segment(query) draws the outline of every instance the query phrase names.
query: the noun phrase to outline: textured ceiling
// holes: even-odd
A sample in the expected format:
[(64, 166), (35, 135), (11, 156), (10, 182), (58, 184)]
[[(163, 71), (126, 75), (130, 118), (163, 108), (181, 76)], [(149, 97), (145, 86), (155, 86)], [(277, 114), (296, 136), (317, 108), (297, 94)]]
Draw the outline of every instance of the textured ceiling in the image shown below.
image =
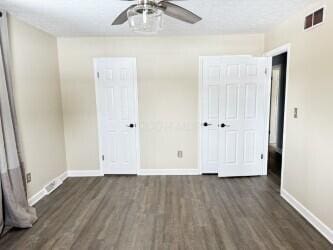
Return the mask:
[[(41, 29), (57, 36), (121, 36), (134, 35), (130, 31), (127, 24), (117, 27), (110, 25), (116, 16), (123, 10), (132, 3), (118, 0), (0, 0), (0, 7), (7, 10), (16, 17)], [(164, 28), (160, 35), (201, 35), (235, 33), (250, 33), (267, 31), (273, 25), (275, 25), (294, 13), (308, 3), (315, 0), (188, 0), (175, 2), (175, 3), (189, 9), (203, 18), (202, 21), (194, 25), (183, 23), (168, 17), (164, 17)]]

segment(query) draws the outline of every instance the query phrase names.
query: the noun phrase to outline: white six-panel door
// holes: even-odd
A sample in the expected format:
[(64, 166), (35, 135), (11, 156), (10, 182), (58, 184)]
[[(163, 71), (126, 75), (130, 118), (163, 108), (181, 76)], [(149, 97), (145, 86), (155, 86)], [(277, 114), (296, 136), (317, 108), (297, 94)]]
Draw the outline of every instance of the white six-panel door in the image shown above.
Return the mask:
[[(237, 56), (233, 57), (206, 57), (202, 59), (202, 118), (203, 122), (202, 127), (202, 173), (218, 173), (220, 177), (237, 176), (246, 176), (261, 175), (263, 167), (263, 160), (265, 140), (267, 111), (267, 105), (269, 101), (268, 90), (268, 79), (266, 73), (269, 63), (267, 58), (242, 57)], [(211, 113), (211, 107), (214, 107), (214, 122), (211, 129), (207, 124)], [(209, 90), (213, 88), (213, 94), (209, 94)], [(215, 159), (213, 165), (211, 159)], [(216, 109), (218, 114), (215, 113)], [(213, 130), (214, 134), (210, 131)]]
[(134, 58), (103, 58), (95, 60), (96, 81), (97, 103), (99, 126), (100, 154), (103, 174), (137, 174), (139, 158), (138, 146), (137, 109), (137, 99), (136, 86), (137, 82), (136, 67), (136, 62)]
[(262, 174), (266, 126), (267, 105), (269, 98), (267, 94), (269, 87), (267, 79), (266, 70), (268, 67), (266, 58), (238, 58), (223, 58), (222, 63), (223, 67), (222, 72), (224, 73), (221, 85), (220, 112), (220, 141), (221, 145), (220, 150), (220, 163), (218, 171), (219, 176), (225, 177), (232, 176), (250, 176)]

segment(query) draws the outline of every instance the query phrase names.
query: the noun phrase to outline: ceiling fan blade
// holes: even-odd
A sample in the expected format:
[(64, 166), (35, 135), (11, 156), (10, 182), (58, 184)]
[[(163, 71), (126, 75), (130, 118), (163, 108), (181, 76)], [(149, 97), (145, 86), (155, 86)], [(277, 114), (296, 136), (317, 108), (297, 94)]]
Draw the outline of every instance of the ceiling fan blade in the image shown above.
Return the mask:
[(124, 23), (128, 20), (127, 13), (127, 11), (131, 8), (135, 6), (136, 5), (131, 5), (120, 14), (118, 16), (113, 22), (112, 25), (120, 25)]
[[(155, 2), (157, 2), (166, 1), (170, 2), (168, 1), (187, 1), (185, 0), (160, 0), (156, 1)], [(139, 1), (137, 0), (119, 0), (122, 1), (129, 1), (127, 2), (134, 1)], [(153, 0), (147, 0), (150, 1), (154, 2)], [(144, 3), (144, 0), (140, 0), (143, 1)]]
[(189, 23), (194, 24), (203, 19), (190, 11), (172, 3), (166, 0), (164, 0), (158, 3), (159, 8), (164, 11), (164, 14), (182, 21)]

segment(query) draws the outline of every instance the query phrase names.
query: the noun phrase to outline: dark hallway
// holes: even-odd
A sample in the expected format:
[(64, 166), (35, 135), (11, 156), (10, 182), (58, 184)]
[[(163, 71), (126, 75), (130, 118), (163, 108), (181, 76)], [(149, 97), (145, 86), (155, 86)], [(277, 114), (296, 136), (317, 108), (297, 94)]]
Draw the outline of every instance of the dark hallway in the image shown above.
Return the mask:
[(286, 87), (287, 58), (287, 53), (283, 53), (274, 57), (272, 63), (272, 75), (271, 98), (270, 127), (270, 132), (268, 162), (268, 174), (274, 175), (277, 183), (280, 184), (281, 175), (282, 159), (283, 138), (284, 120), (285, 99)]

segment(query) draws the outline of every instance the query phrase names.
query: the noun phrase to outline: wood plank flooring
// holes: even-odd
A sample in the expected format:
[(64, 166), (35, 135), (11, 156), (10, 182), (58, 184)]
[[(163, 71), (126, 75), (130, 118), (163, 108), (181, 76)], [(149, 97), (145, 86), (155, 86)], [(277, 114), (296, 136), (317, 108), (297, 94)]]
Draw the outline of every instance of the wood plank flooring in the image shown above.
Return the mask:
[(324, 238), (279, 196), (278, 185), (269, 177), (219, 179), (215, 176), (159, 176), (147, 177), (127, 176), (109, 177), (73, 178), (67, 179), (63, 185), (36, 205), (39, 217), (38, 222), (29, 230), (13, 230), (0, 240), (0, 249), (125, 249), (143, 249), (257, 249), (314, 249), (319, 250), (333, 249), (329, 242)]

